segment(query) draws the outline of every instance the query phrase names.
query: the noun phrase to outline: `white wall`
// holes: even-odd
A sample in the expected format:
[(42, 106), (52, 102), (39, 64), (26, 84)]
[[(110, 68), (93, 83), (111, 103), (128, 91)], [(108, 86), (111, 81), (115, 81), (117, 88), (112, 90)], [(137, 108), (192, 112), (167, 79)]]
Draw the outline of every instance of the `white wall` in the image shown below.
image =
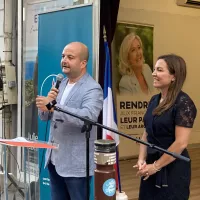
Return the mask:
[[(118, 21), (134, 23), (154, 25), (154, 63), (159, 55), (167, 53), (175, 53), (181, 55), (186, 61), (188, 69), (188, 73), (186, 82), (184, 86), (184, 90), (191, 96), (195, 103), (198, 109), (199, 114), (200, 112), (200, 99), (198, 82), (199, 83), (200, 65), (200, 9), (190, 8), (183, 7), (177, 6), (175, 0), (169, 0), (165, 1), (159, 0), (121, 0), (119, 12), (118, 17)], [(198, 114), (193, 131), (190, 143), (200, 143), (200, 118)]]
[(151, 11), (156, 11), (162, 13), (176, 14), (186, 16), (193, 16), (195, 17), (200, 16), (200, 10), (198, 9), (179, 6), (176, 5), (176, 0), (169, 0), (165, 1), (155, 0), (121, 0), (120, 3), (120, 8), (127, 8), (140, 10)]

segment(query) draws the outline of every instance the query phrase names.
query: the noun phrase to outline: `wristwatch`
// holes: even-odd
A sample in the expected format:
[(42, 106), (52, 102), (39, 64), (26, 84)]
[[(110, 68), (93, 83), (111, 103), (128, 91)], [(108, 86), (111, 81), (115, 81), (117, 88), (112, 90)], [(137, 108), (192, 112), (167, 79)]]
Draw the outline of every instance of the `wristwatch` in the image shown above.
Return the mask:
[(54, 101), (47, 103), (49, 104), (46, 104), (47, 109), (50, 110), (52, 109), (57, 102), (55, 101), (57, 100), (52, 100)]

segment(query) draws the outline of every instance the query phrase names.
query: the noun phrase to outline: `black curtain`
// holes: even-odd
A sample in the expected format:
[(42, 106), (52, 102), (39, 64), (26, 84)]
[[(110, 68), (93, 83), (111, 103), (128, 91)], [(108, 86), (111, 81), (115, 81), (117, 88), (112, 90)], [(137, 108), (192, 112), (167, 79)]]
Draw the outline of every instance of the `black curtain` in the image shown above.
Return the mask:
[[(112, 55), (111, 50), (111, 44), (114, 36), (117, 20), (119, 6), (120, 0), (100, 0), (100, 35), (99, 42), (100, 46), (99, 53), (99, 82), (102, 88), (104, 88), (104, 79), (105, 59), (104, 41), (103, 36), (103, 26), (105, 26), (106, 30), (107, 39), (110, 51), (110, 56)], [(102, 130), (98, 128), (97, 134), (98, 132), (98, 139), (101, 139), (102, 137)], [(99, 123), (102, 123), (102, 111), (99, 117)], [(111, 62), (111, 66), (112, 68), (112, 64)]]

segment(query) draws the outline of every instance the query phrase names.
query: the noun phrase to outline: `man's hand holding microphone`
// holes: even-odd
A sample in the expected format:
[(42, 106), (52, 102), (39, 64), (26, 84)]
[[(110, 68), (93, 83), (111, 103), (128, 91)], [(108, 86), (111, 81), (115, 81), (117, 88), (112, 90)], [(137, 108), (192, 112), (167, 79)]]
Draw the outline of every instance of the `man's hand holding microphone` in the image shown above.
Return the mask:
[[(36, 105), (40, 110), (44, 111), (48, 111), (49, 109), (48, 110), (48, 105), (55, 100), (56, 100), (57, 94), (58, 96), (58, 91), (60, 90), (56, 89), (58, 88), (52, 87), (47, 96), (48, 97), (42, 96), (37, 96), (36, 101)], [(51, 108), (50, 111), (53, 112), (53, 108)]]
[(48, 111), (52, 112), (54, 111), (53, 107), (56, 103), (56, 101), (55, 101), (57, 97), (59, 91), (58, 89), (61, 82), (63, 78), (64, 78), (62, 74), (58, 74), (57, 77), (55, 86), (52, 87), (47, 96), (48, 97), (43, 96), (39, 96), (39, 94), (36, 98), (36, 104), (37, 108), (41, 110), (42, 111)]

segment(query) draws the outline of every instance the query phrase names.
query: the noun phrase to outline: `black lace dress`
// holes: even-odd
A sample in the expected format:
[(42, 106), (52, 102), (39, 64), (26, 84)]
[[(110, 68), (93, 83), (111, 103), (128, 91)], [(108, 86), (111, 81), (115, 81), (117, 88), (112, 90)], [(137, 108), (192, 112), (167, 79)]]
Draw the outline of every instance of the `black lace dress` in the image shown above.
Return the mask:
[[(144, 117), (144, 121), (146, 129), (148, 142), (154, 144), (163, 148), (168, 149), (171, 144), (175, 141), (175, 127), (176, 125), (184, 127), (192, 128), (196, 115), (197, 111), (195, 106), (193, 102), (189, 96), (185, 93), (181, 91), (178, 96), (174, 105), (168, 110), (159, 116), (153, 116), (152, 112), (159, 103), (161, 96), (160, 94), (153, 96), (149, 103), (147, 111)], [(177, 159), (162, 169), (162, 170), (151, 176), (145, 181), (141, 180), (139, 198), (139, 200), (188, 200), (189, 198), (190, 191), (189, 189), (191, 177), (191, 163), (188, 163)], [(154, 161), (159, 159), (162, 154), (158, 151), (147, 148), (147, 163), (151, 165)], [(189, 157), (187, 149), (185, 149), (182, 153), (183, 156)]]

